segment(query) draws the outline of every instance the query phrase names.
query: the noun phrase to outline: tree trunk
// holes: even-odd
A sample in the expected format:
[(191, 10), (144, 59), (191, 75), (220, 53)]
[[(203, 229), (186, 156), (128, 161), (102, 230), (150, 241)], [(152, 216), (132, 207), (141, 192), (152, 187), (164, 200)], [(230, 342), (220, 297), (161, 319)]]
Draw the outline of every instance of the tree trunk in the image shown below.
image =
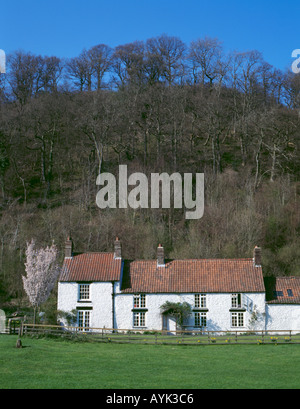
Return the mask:
[(271, 170), (270, 181), (273, 182), (274, 180), (275, 171), (276, 161), (276, 146), (274, 143), (273, 147), (272, 156), (271, 154), (272, 158), (272, 163)]

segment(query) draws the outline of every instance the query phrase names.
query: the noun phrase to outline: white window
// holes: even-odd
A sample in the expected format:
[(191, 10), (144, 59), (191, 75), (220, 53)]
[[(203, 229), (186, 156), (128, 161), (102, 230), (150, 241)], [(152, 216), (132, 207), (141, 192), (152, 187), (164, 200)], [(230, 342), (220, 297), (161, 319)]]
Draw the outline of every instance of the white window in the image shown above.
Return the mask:
[(231, 315), (231, 326), (234, 327), (243, 327), (244, 325), (244, 313), (242, 312), (232, 312)]
[(205, 312), (196, 312), (194, 313), (195, 325), (193, 326), (198, 327), (206, 327), (207, 325), (207, 317)]
[(136, 327), (145, 327), (145, 312), (134, 312), (133, 317), (133, 326)]
[(90, 284), (79, 284), (79, 301), (90, 300)]
[(206, 294), (195, 294), (195, 308), (206, 308), (207, 305), (206, 300)]
[(241, 294), (235, 293), (231, 295), (231, 307), (234, 308), (241, 308), (242, 305), (241, 300), (242, 299)]
[(146, 298), (145, 294), (135, 294), (134, 297), (134, 308), (145, 308), (146, 306)]
[(84, 310), (79, 310), (78, 313), (78, 326), (79, 331), (89, 331), (90, 323), (90, 311)]

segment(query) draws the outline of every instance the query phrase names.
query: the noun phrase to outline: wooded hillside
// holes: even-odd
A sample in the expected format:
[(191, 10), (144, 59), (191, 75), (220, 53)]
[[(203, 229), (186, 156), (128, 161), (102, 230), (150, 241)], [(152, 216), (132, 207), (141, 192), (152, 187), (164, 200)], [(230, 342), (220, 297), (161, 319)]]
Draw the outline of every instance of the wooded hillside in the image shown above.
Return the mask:
[[(163, 243), (168, 258), (252, 257), (254, 245), (261, 245), (265, 275), (300, 275), (300, 213), (299, 209), (300, 133), (300, 75), (281, 71), (269, 65), (258, 51), (224, 53), (218, 39), (203, 38), (186, 45), (178, 37), (162, 36), (119, 46), (114, 49), (102, 44), (83, 51), (78, 57), (62, 60), (56, 57), (37, 56), (27, 52), (18, 51), (7, 57), (7, 73), (0, 76), (0, 302), (23, 295), (21, 276), (24, 272), (24, 254), (27, 241), (35, 237), (37, 245), (48, 245), (54, 240), (60, 249), (62, 259), (65, 239), (71, 234), (76, 251), (111, 251), (116, 235), (122, 240), (124, 258), (155, 258), (157, 243)], [(205, 206), (203, 219), (186, 221), (182, 209), (99, 209), (96, 205), (96, 177), (101, 172), (110, 172), (117, 176), (119, 163), (128, 165), (128, 174), (139, 171), (149, 175), (154, 172), (205, 173)]]

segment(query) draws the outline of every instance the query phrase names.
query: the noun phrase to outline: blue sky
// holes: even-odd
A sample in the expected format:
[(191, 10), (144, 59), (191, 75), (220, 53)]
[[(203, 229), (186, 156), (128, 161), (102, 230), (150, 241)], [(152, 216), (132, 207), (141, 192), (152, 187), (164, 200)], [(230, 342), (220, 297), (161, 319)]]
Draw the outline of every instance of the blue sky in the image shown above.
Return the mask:
[(261, 51), (266, 61), (280, 69), (290, 68), (291, 54), (294, 49), (300, 49), (299, 20), (300, 0), (272, 1), (242, 0), (238, 1), (228, 0), (229, 1), (177, 0), (111, 0), (107, 1), (99, 0), (2, 0), (0, 8), (1, 17), (0, 30), (0, 46), (7, 54), (19, 49), (37, 54), (62, 57), (75, 57), (84, 49), (100, 43), (106, 44), (112, 47), (137, 40), (144, 40), (164, 33), (178, 37), (188, 45), (193, 40), (207, 36), (217, 38), (222, 41), (225, 51), (236, 50), (241, 51), (256, 50)]

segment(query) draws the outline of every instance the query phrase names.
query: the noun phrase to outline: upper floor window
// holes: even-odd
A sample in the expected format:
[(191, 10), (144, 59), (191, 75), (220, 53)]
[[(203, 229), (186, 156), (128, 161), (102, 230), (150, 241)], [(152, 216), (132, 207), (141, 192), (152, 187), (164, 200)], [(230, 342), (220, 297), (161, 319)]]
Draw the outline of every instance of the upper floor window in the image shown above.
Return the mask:
[(231, 295), (231, 307), (234, 308), (241, 308), (242, 305), (241, 300), (242, 299), (241, 294), (237, 293)]
[(146, 295), (144, 294), (135, 294), (134, 297), (134, 308), (145, 308), (146, 306)]
[(79, 284), (79, 301), (90, 300), (90, 284)]
[(206, 299), (206, 294), (195, 294), (195, 308), (206, 308), (207, 304)]

